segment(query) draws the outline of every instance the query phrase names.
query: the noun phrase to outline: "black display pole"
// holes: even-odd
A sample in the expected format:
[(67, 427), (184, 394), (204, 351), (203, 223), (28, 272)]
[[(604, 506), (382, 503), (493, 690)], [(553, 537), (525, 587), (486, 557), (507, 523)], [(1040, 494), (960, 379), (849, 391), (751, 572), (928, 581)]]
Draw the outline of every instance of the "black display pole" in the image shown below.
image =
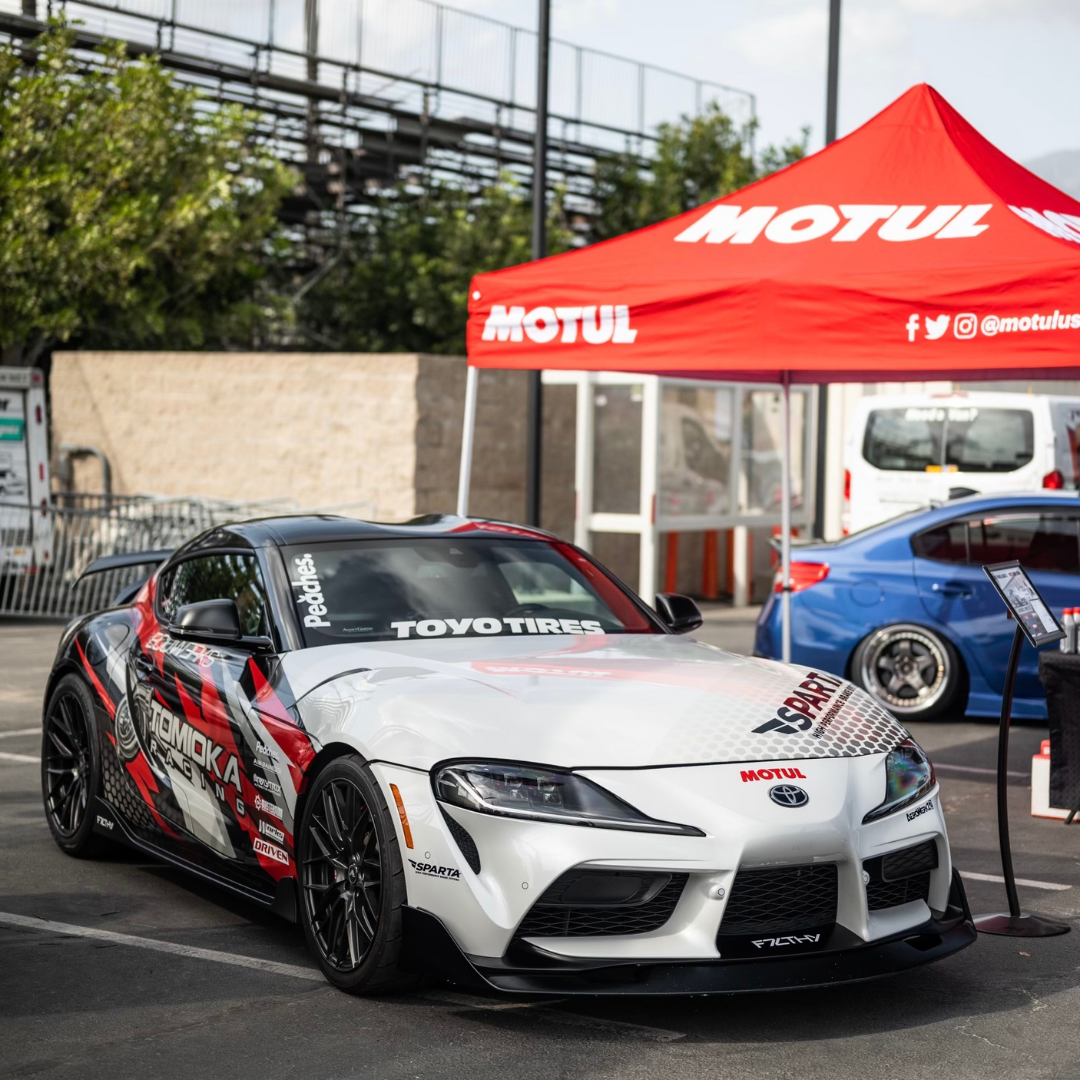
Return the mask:
[(1019, 904), (1011, 852), (1008, 817), (1007, 786), (1009, 731), (1015, 680), (1022, 645), (1025, 639), (1022, 627), (1017, 623), (1009, 657), (1003, 690), (1000, 720), (997, 771), (997, 809), (1000, 855), (1009, 911), (984, 915), (975, 918), (974, 923), (979, 932), (1006, 936), (1033, 937), (1055, 936), (1069, 932), (1069, 924), (1022, 912)]
[[(550, 0), (539, 0), (537, 60), (537, 98), (532, 197), (532, 257), (535, 261), (546, 256), (546, 181), (550, 23)], [(539, 527), (541, 512), (542, 432), (543, 412), (541, 371), (532, 369), (527, 374), (526, 475), (525, 523)]]
[[(817, 417), (814, 514), (812, 526), (813, 537), (825, 539), (827, 460), (828, 438), (827, 436), (829, 384), (822, 384), (817, 389)], [(841, 0), (830, 0), (827, 66), (827, 90), (825, 136), (825, 144), (829, 145), (837, 139), (838, 92), (840, 42)]]

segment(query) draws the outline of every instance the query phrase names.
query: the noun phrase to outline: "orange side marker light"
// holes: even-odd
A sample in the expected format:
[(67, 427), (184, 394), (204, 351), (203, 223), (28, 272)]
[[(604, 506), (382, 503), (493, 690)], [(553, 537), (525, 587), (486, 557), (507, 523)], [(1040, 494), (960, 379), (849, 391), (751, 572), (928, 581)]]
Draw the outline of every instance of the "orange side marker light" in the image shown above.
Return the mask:
[(390, 788), (394, 798), (403, 830), (406, 846), (409, 849), (413, 849), (414, 845), (411, 830), (404, 805), (398, 788), (396, 784), (390, 783)]

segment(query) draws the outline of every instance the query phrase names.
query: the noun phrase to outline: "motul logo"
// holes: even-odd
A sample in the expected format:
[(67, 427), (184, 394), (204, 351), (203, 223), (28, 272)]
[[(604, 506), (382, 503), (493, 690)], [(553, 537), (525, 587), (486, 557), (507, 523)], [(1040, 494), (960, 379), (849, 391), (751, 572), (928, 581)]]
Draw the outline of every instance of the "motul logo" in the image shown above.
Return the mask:
[(993, 204), (951, 204), (938, 206), (881, 204), (842, 204), (837, 207), (825, 204), (810, 204), (781, 212), (774, 206), (741, 207), (723, 203), (714, 207), (674, 238), (677, 242), (692, 243), (703, 240), (707, 243), (750, 244), (762, 236), (773, 243), (792, 244), (830, 237), (833, 242), (855, 242), (873, 230), (880, 239), (892, 242), (903, 242), (930, 238), (955, 239), (976, 237), (989, 227), (980, 221)]
[(796, 779), (807, 779), (799, 768), (775, 768), (773, 769), (763, 769), (744, 771), (740, 771), (741, 782), (749, 782), (763, 780)]
[(541, 306), (528, 311), (522, 306), (493, 305), (482, 335), (483, 341), (522, 342), (526, 339), (539, 344), (551, 343), (558, 337), (564, 344), (577, 342), (579, 331), (583, 342), (594, 345), (611, 344), (633, 344), (638, 332), (630, 326), (629, 306), (617, 305), (558, 307)]

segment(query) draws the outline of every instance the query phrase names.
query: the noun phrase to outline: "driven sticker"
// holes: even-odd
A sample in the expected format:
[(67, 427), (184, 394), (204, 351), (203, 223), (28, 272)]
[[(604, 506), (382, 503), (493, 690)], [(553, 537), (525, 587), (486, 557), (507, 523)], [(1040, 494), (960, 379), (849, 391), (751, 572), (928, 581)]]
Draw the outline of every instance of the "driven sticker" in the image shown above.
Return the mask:
[(257, 853), (264, 855), (284, 865), (288, 865), (290, 861), (288, 854), (280, 848), (275, 845), (269, 843), (259, 837), (255, 837), (252, 841), (253, 850)]

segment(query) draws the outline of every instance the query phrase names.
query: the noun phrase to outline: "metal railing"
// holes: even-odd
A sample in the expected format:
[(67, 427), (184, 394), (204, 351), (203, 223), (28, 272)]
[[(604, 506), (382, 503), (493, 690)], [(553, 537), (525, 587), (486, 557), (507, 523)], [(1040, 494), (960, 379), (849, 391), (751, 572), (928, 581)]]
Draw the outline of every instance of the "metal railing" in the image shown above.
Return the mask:
[[(173, 549), (205, 529), (257, 517), (300, 512), (293, 500), (238, 503), (211, 499), (140, 496), (111, 496), (78, 493), (55, 495), (53, 503), (36, 506), (23, 502), (0, 501), (0, 617), (69, 618), (110, 605), (121, 591), (149, 574), (153, 565), (123, 568), (81, 578), (82, 573), (100, 556)], [(375, 516), (375, 506), (367, 499), (334, 507), (319, 508), (317, 512), (343, 512), (369, 518)]]
[[(518, 109), (529, 126), (535, 110), (536, 32), (430, 0), (324, 0), (313, 5), (302, 0), (244, 0), (243, 4), (205, 0), (38, 0), (39, 6), (105, 34), (179, 52), (193, 52), (225, 63), (248, 64), (285, 77), (314, 80), (340, 91), (343, 68), (355, 71), (359, 80), (350, 88), (360, 93), (391, 98), (397, 106), (433, 114), (460, 115), (461, 101), (451, 102), (445, 111), (440, 95), (459, 95), (487, 105), (482, 119), (493, 119), (491, 108), (497, 104), (511, 111), (502, 121), (512, 127)], [(554, 121), (650, 138), (657, 123), (698, 111), (710, 100), (721, 101), (738, 121), (752, 119), (754, 94), (711, 80), (699, 79), (643, 62), (553, 38), (551, 43), (552, 95), (550, 114)]]
[[(257, 132), (274, 154), (303, 171), (309, 211), (341, 211), (369, 202), (373, 188), (428, 169), (476, 183), (510, 175), (525, 186), (531, 185), (535, 110), (536, 32), (427, 0), (247, 0), (233, 3), (203, 0), (35, 0), (36, 18), (28, 17), (23, 0), (0, 0), (0, 35), (33, 37), (47, 15), (65, 19), (75, 27), (81, 49), (88, 49), (106, 37), (126, 41), (134, 52), (155, 51), (178, 78), (218, 101), (241, 103), (258, 113)], [(750, 92), (556, 39), (552, 42), (549, 126), (549, 178), (565, 185), (578, 211), (587, 212), (596, 159), (613, 153), (634, 152), (647, 164), (658, 124), (696, 113), (714, 101), (742, 128), (752, 155), (756, 97)]]

